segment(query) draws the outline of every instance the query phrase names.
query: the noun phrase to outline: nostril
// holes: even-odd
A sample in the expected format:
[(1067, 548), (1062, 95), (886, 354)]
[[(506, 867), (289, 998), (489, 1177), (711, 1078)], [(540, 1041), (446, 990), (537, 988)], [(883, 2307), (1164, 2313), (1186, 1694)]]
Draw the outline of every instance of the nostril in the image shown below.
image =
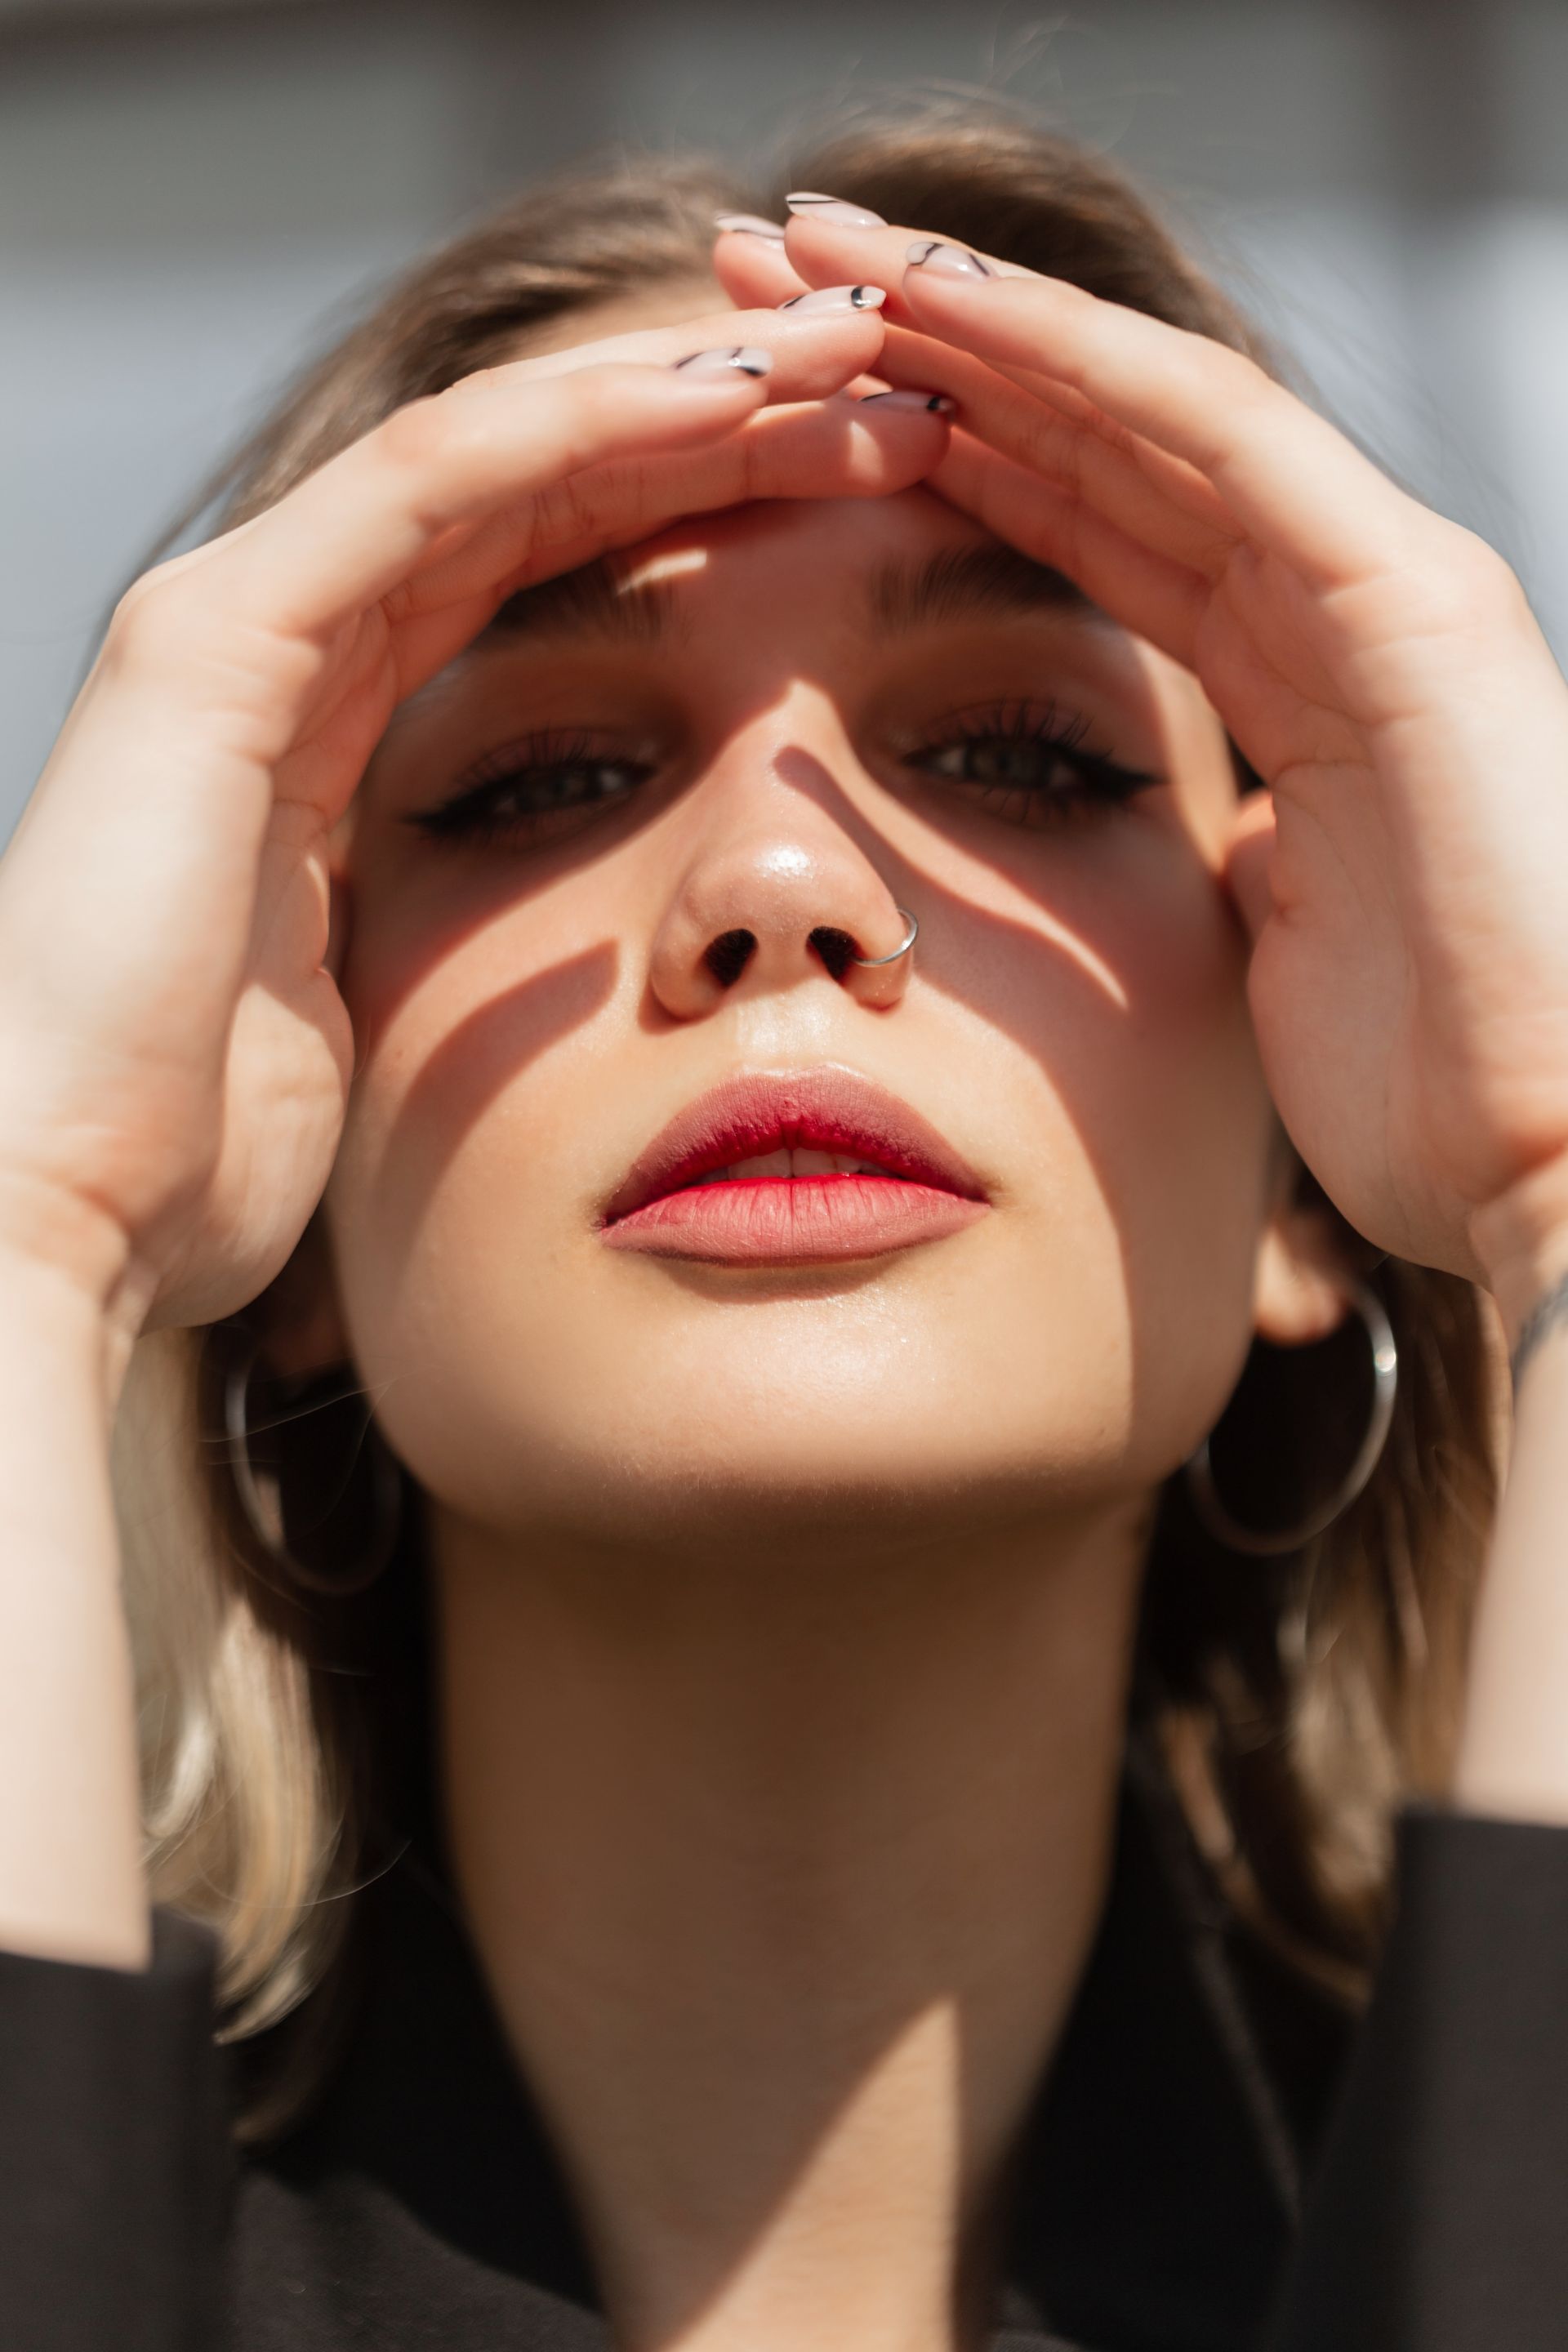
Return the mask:
[(719, 935), (709, 945), (704, 959), (710, 970), (721, 987), (728, 988), (739, 979), (757, 946), (755, 935), (746, 929), (734, 929)]
[(820, 926), (810, 931), (810, 942), (835, 981), (842, 981), (851, 960), (858, 951), (855, 939), (844, 930), (834, 927)]

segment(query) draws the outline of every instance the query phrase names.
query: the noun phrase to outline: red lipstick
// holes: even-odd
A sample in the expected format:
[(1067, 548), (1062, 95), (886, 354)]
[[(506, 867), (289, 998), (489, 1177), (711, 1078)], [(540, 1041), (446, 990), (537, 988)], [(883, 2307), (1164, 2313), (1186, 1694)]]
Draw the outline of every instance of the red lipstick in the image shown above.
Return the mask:
[(719, 1264), (746, 1265), (824, 1263), (868, 1257), (943, 1237), (984, 1216), (988, 1205), (979, 1181), (942, 1136), (909, 1105), (856, 1072), (828, 1066), (801, 1074), (752, 1074), (733, 1079), (689, 1105), (650, 1142), (604, 1209), (599, 1231), (607, 1246)]

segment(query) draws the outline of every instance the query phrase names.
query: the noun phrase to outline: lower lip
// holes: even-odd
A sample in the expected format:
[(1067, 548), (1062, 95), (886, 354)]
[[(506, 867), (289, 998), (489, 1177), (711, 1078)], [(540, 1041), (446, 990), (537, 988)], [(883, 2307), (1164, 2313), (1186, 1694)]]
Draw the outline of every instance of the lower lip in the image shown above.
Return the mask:
[(953, 1234), (986, 1214), (986, 1203), (911, 1181), (847, 1173), (807, 1177), (735, 1179), (685, 1188), (658, 1198), (601, 1230), (606, 1245), (659, 1255), (731, 1265), (830, 1263), (881, 1255)]

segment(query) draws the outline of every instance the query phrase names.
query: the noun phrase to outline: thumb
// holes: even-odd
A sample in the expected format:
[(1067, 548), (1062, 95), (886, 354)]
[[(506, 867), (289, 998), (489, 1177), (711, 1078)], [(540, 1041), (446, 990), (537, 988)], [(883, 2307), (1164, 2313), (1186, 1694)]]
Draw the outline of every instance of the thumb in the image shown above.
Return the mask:
[(1274, 908), (1269, 872), (1275, 836), (1273, 801), (1266, 790), (1250, 793), (1242, 801), (1226, 850), (1224, 869), (1225, 884), (1241, 916), (1250, 941), (1255, 943)]

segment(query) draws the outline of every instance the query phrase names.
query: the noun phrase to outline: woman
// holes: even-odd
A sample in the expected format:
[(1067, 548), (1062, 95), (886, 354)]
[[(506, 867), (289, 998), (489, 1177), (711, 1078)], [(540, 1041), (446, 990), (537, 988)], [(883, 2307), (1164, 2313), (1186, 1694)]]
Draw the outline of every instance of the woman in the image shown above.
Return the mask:
[[(1554, 2191), (1568, 2154), (1559, 1997), (1568, 1922), (1568, 1633), (1557, 1589), (1568, 1386), (1568, 693), (1505, 566), (1401, 493), (1264, 371), (1236, 320), (1119, 181), (1027, 131), (984, 121), (860, 137), (814, 164), (776, 220), (698, 172), (549, 189), (418, 271), (315, 375), (241, 464), (219, 534), (130, 593), (0, 872), (8, 1785), (0, 1862), (10, 2343), (813, 2347), (1547, 2345), (1568, 2306)], [(1487, 1533), (1499, 1330), (1518, 1386), (1508, 1487)], [(1395, 1919), (1347, 2082), (1351, 1996)], [(138, 1823), (134, 1650), (153, 1899)]]

